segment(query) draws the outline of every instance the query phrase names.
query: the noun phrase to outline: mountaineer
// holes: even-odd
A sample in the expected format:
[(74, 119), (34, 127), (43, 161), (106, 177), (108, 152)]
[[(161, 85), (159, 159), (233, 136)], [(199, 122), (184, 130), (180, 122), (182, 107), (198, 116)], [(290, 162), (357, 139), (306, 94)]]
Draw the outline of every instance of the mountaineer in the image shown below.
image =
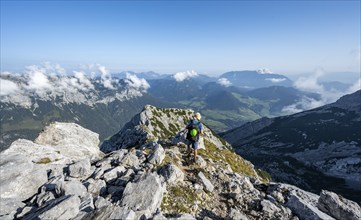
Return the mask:
[(187, 146), (188, 144), (188, 149), (190, 155), (191, 152), (191, 144), (194, 151), (194, 162), (196, 162), (197, 156), (197, 150), (199, 146), (199, 139), (201, 134), (203, 134), (203, 125), (200, 120), (201, 120), (201, 114), (197, 112), (197, 113), (194, 114), (193, 119), (190, 120), (187, 125), (186, 128), (188, 130), (186, 138), (188, 141)]

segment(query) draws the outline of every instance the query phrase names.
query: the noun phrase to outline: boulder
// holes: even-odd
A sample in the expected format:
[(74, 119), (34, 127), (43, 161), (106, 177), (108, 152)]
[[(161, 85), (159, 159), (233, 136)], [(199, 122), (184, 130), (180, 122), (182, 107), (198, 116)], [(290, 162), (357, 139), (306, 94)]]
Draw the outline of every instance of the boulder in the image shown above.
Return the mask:
[(87, 188), (79, 181), (74, 180), (70, 181), (65, 181), (63, 185), (62, 186), (62, 190), (64, 193), (64, 195), (76, 195), (80, 197), (81, 198), (85, 197), (87, 194)]
[(122, 173), (126, 171), (126, 169), (122, 166), (118, 166), (108, 171), (103, 174), (103, 178), (107, 183), (113, 181), (120, 176), (121, 176)]
[(86, 158), (69, 165), (68, 169), (69, 171), (69, 176), (72, 177), (78, 178), (85, 179), (91, 175), (91, 167), (90, 160), (87, 158)]
[(13, 198), (0, 198), (0, 218), (3, 219), (14, 219), (14, 215), (16, 214), (18, 210), (22, 209), (25, 205), (25, 204), (17, 199)]
[(359, 220), (361, 219), (361, 210), (360, 206), (356, 203), (352, 201), (346, 199), (332, 192), (324, 190), (323, 189), (318, 200), (318, 208), (324, 212), (332, 216), (337, 219)]
[(44, 186), (45, 186), (47, 191), (54, 191), (58, 196), (62, 195), (63, 192), (62, 189), (64, 182), (64, 176), (62, 173), (61, 175), (55, 176), (50, 179), (49, 180)]
[(100, 195), (106, 191), (106, 182), (103, 180), (99, 179), (95, 180), (94, 179), (90, 179), (85, 182), (84, 184), (87, 188), (89, 194), (90, 192), (93, 196), (94, 197), (98, 197), (96, 196)]
[(205, 188), (205, 190), (209, 192), (213, 192), (214, 188), (213, 184), (208, 180), (202, 172), (199, 172), (198, 175), (197, 175), (200, 182)]
[(193, 215), (189, 214), (183, 214), (177, 217), (169, 218), (169, 220), (196, 220), (196, 219)]
[(306, 192), (302, 190), (298, 191), (294, 190), (290, 192), (290, 194), (288, 200), (285, 205), (288, 207), (302, 219), (317, 220), (329, 220), (334, 219), (334, 218), (321, 211), (314, 205), (318, 198), (318, 196), (314, 194)]
[(23, 220), (38, 219), (71, 219), (77, 216), (79, 212), (79, 207), (81, 202), (78, 196), (69, 195), (65, 195), (65, 196), (53, 200), (48, 202), (38, 209), (24, 216)]
[[(154, 213), (160, 205), (163, 197), (164, 187), (161, 182), (160, 177), (155, 173), (146, 173), (141, 176), (137, 182), (129, 182), (126, 186), (125, 191), (124, 189), (121, 205), (126, 206), (135, 211), (149, 211), (150, 213)], [(151, 216), (147, 216), (148, 218)]]
[(45, 191), (46, 187), (42, 187), (42, 189), (41, 193), (36, 196), (36, 203), (38, 206), (39, 207), (46, 203), (47, 202), (51, 200), (55, 199), (55, 198), (54, 194), (50, 191)]
[(136, 219), (136, 217), (135, 212), (127, 207), (123, 207), (111, 205), (107, 206), (105, 206), (96, 211), (94, 215), (92, 214), (88, 217), (92, 217), (94, 219), (117, 219), (128, 220), (132, 220)]
[(229, 219), (236, 220), (248, 220), (248, 218), (245, 214), (238, 210), (233, 208), (231, 208), (229, 212), (229, 216), (228, 214)]
[(8, 150), (3, 151), (0, 155), (1, 160), (0, 165), (0, 183), (1, 193), (0, 191), (1, 198), (11, 198), (19, 200), (17, 201), (22, 201), (27, 199), (34, 195), (38, 192), (38, 188), (48, 181), (46, 169), (41, 168), (43, 167), (38, 167), (33, 163), (24, 155), (19, 154), (12, 152), (15, 141)]
[(102, 154), (99, 149), (99, 135), (74, 123), (67, 123), (55, 122), (45, 128), (43, 132), (39, 135), (35, 141), (35, 143), (43, 145), (48, 145), (52, 146), (58, 150), (60, 154), (64, 155), (75, 160), (87, 158), (99, 158)]
[(152, 153), (149, 155), (148, 159), (149, 163), (154, 164), (161, 164), (163, 160), (165, 157), (165, 151), (163, 147), (159, 144), (157, 144), (154, 148)]
[(203, 168), (207, 166), (207, 162), (200, 156), (197, 156), (197, 159), (195, 163), (200, 167)]
[(264, 215), (263, 216), (267, 219), (273, 219), (271, 218), (278, 219), (282, 219), (287, 220), (291, 218), (292, 214), (291, 210), (288, 209), (281, 206), (280, 207), (268, 200), (265, 200), (265, 199), (261, 201), (262, 210)]
[(130, 150), (128, 154), (125, 155), (120, 162), (121, 165), (125, 167), (130, 168), (139, 166), (140, 163), (138, 157), (137, 158), (136, 153), (134, 149), (132, 150)]
[(182, 182), (184, 179), (184, 173), (175, 165), (171, 163), (168, 163), (160, 169), (158, 173), (162, 176), (163, 176), (165, 181), (169, 184), (174, 184), (178, 182)]

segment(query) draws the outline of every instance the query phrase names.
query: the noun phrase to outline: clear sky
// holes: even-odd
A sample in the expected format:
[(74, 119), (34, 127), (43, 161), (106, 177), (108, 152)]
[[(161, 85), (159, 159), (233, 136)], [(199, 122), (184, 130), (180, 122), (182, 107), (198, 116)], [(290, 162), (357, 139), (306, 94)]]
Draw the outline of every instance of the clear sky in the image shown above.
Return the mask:
[(48, 61), (66, 66), (73, 66), (81, 64), (98, 63), (105, 65), (112, 71), (127, 70), (143, 71), (148, 70), (166, 73), (193, 69), (200, 72), (216, 74), (231, 70), (238, 70), (268, 68), (275, 72), (293, 74), (313, 71), (318, 67), (330, 72), (360, 72), (360, 28), (360, 1), (239, 1), (198, 1), (194, 2), (186, 1), (169, 2), (163, 1), (50, 1), (1, 1), (1, 71), (21, 69), (26, 65)]

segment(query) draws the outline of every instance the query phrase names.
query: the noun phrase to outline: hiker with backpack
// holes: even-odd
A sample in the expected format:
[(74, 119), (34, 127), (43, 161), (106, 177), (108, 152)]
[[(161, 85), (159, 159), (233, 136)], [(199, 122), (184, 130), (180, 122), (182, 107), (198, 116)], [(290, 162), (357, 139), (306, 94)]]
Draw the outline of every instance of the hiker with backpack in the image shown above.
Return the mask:
[(186, 128), (188, 130), (186, 139), (188, 140), (188, 144), (187, 142), (189, 153), (190, 153), (192, 147), (194, 151), (194, 162), (196, 162), (197, 156), (197, 150), (199, 146), (199, 139), (201, 134), (203, 134), (203, 125), (200, 120), (201, 120), (201, 114), (197, 112), (193, 117), (194, 118), (190, 120), (187, 125)]

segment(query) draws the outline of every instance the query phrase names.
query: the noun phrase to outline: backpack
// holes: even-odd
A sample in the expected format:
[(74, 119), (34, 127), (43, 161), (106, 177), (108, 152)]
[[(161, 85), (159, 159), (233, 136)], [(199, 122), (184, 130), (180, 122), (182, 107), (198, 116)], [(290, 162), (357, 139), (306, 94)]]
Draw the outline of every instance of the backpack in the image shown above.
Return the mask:
[(199, 125), (200, 122), (193, 120), (191, 120), (191, 122), (189, 126), (187, 127), (188, 131), (187, 136), (186, 138), (192, 142), (197, 142), (199, 139), (200, 130)]

